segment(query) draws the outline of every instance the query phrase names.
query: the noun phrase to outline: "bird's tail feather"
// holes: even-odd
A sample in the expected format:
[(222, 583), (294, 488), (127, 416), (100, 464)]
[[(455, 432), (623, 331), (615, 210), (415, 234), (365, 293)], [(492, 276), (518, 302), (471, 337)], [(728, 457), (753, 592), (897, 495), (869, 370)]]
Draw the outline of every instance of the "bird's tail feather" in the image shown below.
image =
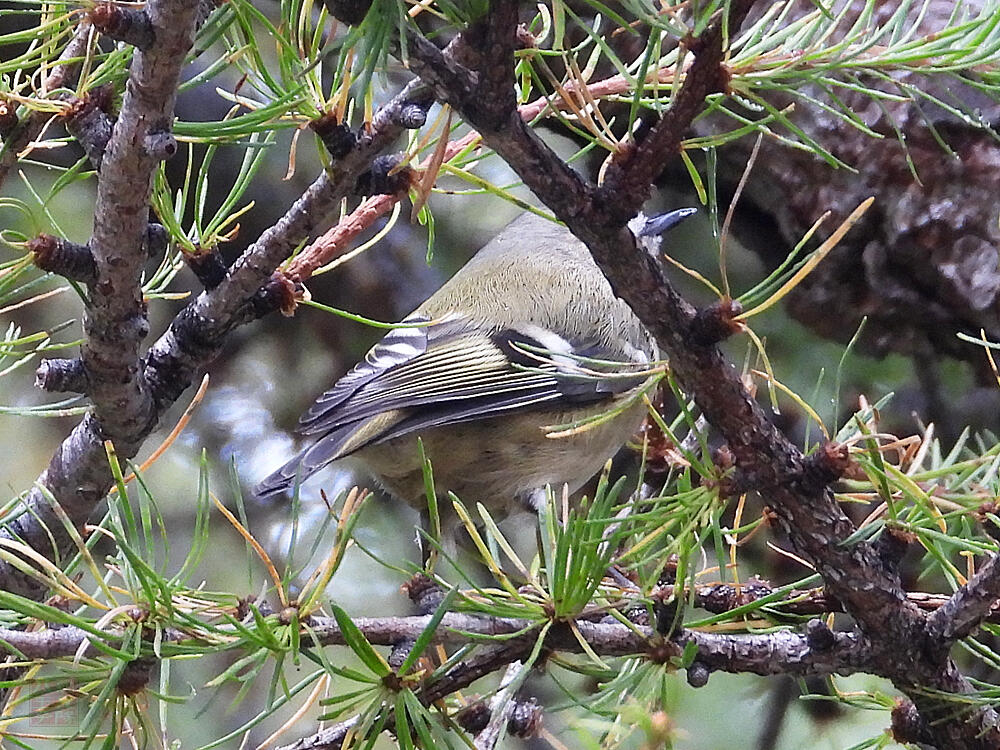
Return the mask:
[(291, 493), (293, 489), (331, 462), (348, 455), (371, 441), (368, 432), (376, 418), (372, 418), (359, 423), (351, 423), (329, 433), (307, 448), (263, 480), (254, 488), (254, 496), (259, 500), (270, 500)]

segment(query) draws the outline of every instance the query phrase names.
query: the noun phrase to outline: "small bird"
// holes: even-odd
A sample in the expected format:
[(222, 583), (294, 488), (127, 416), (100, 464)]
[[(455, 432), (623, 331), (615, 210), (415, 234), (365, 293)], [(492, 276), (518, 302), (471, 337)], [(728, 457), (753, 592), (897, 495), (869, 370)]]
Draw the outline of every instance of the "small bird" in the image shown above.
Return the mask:
[[(314, 443), (259, 484), (255, 493), (261, 499), (281, 495), (334, 460), (353, 455), (390, 495), (419, 508), (425, 507), (425, 483), (417, 445), (419, 436), (432, 469), (437, 496), (450, 490), (466, 503), (481, 503), (498, 519), (521, 506), (537, 510), (544, 502), (546, 487), (573, 492), (599, 471), (640, 427), (647, 409), (640, 395), (656, 381), (657, 343), (627, 305), (615, 295), (585, 246), (561, 225), (527, 212), (512, 222), (433, 295), (372, 348), (363, 361), (322, 394), (300, 420), (299, 433), (316, 437)], [(634, 230), (652, 251), (659, 246), (659, 234), (695, 211), (683, 209), (650, 219), (640, 216)], [(552, 437), (560, 426), (575, 425), (592, 418), (590, 423)]]

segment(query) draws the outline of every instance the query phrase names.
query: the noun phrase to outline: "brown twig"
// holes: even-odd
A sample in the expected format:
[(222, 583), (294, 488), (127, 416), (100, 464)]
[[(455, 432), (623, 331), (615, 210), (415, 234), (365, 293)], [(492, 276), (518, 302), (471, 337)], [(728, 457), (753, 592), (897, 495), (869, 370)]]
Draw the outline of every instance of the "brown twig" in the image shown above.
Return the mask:
[[(76, 28), (54, 67), (42, 84), (40, 95), (44, 97), (57, 89), (71, 85), (78, 73), (80, 62), (88, 47), (92, 28), (89, 22), (81, 22)], [(4, 139), (0, 153), (0, 186), (2, 186), (11, 170), (21, 156), (21, 152), (41, 133), (47, 121), (52, 117), (52, 113), (33, 109), (24, 121), (20, 122)]]
[[(928, 647), (923, 615), (906, 598), (897, 576), (885, 566), (871, 543), (847, 543), (855, 529), (826, 487), (817, 486), (806, 470), (802, 454), (774, 427), (716, 346), (693, 341), (690, 334), (696, 311), (676, 293), (657, 264), (639, 248), (622, 223), (637, 210), (652, 178), (659, 174), (708, 94), (718, 91), (722, 39), (718, 23), (715, 31), (687, 44), (698, 52), (670, 108), (636, 152), (644, 156), (627, 159), (612, 182), (623, 190), (596, 189), (556, 156), (517, 116), (509, 117), (505, 128), (481, 131), (485, 141), (588, 247), (616, 291), (651, 330), (670, 359), (672, 371), (730, 447), (746, 485), (765, 493), (783, 531), (823, 576), (827, 586), (875, 643), (871, 669), (892, 679), (896, 686), (907, 692), (943, 747), (989, 748), (1000, 744), (997, 716), (991, 708), (980, 708), (956, 720), (950, 703), (933, 692), (968, 693), (972, 688), (949, 659)], [(468, 75), (426, 39), (409, 38), (410, 67), (477, 129), (476, 109), (466, 107)], [(737, 14), (747, 12), (751, 2), (732, 3)], [(488, 65), (513, 65), (513, 60), (489, 60)], [(728, 28), (734, 33), (739, 25), (730, 21)]]

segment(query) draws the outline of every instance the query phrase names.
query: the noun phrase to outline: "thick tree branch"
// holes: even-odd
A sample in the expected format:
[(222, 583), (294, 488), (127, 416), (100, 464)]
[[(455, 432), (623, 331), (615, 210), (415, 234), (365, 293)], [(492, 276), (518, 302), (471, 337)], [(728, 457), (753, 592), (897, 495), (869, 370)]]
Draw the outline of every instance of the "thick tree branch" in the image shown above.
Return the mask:
[(147, 4), (146, 13), (155, 35), (155, 44), (134, 53), (121, 110), (101, 162), (93, 233), (89, 244), (97, 268), (97, 280), (88, 286), (89, 302), (84, 321), (86, 339), (81, 351), (90, 384), (89, 393), (102, 438), (112, 440), (121, 454), (134, 456), (156, 419), (152, 399), (140, 374), (139, 348), (149, 329), (139, 281), (146, 256), (142, 246), (148, 220), (152, 176), (156, 165), (176, 148), (170, 133), (180, 68), (192, 44), (198, 0), (163, 0)]
[[(927, 689), (956, 693), (970, 692), (970, 685), (947, 658), (927, 658), (934, 653), (922, 614), (906, 598), (897, 576), (883, 564), (872, 544), (846, 542), (855, 529), (828, 489), (811, 474), (801, 452), (778, 431), (744, 387), (737, 372), (716, 347), (692, 335), (696, 312), (667, 282), (657, 262), (639, 248), (621, 222), (639, 209), (626, 190), (620, 203), (616, 195), (596, 189), (560, 159), (511, 111), (503, 128), (493, 131), (477, 120), (475, 109), (464, 108), (462, 91), (452, 91), (449, 84), (462, 77), (455, 72), (456, 63), (426, 40), (416, 37), (409, 40), (410, 66), (446, 101), (456, 108), (524, 181), (588, 247), (615, 290), (651, 330), (670, 359), (672, 370), (714, 427), (725, 437), (747, 482), (766, 497), (796, 549), (812, 562), (831, 591), (872, 640), (875, 648), (872, 665), (910, 695), (942, 747), (988, 748), (1000, 744), (996, 714), (988, 708), (955, 720), (951, 702), (929, 694)], [(699, 63), (716, 68), (723, 53), (701, 49), (669, 111), (654, 129), (646, 157), (660, 159), (654, 167), (642, 167), (646, 174), (660, 174), (671, 143), (680, 140), (698, 110), (685, 105), (717, 90), (718, 75), (698, 72)], [(513, 60), (491, 60), (483, 64), (512, 66)], [(737, 3), (733, 6), (744, 14), (750, 3)]]
[[(191, 44), (197, 6), (197, 0), (160, 0), (146, 6), (157, 35), (157, 44), (134, 55), (120, 114), (102, 162), (95, 213), (94, 231), (89, 246), (94, 261), (94, 278), (88, 285), (89, 298), (84, 320), (85, 342), (80, 351), (93, 408), (63, 443), (40, 478), (28, 498), (26, 512), (6, 524), (2, 534), (22, 541), (55, 560), (72, 545), (45, 493), (50, 493), (71, 523), (82, 526), (112, 483), (103, 441), (111, 439), (121, 455), (132, 457), (157, 421), (151, 397), (140, 376), (139, 347), (148, 330), (140, 286), (152, 175), (162, 150), (148, 147), (170, 131), (180, 67)], [(39, 584), (6, 563), (0, 567), (0, 585), (12, 592), (39, 596)]]
[(966, 584), (961, 587), (940, 607), (928, 618), (927, 627), (930, 636), (943, 649), (947, 649), (956, 641), (969, 636), (984, 622), (992, 616), (1000, 599), (1000, 555), (992, 555)]

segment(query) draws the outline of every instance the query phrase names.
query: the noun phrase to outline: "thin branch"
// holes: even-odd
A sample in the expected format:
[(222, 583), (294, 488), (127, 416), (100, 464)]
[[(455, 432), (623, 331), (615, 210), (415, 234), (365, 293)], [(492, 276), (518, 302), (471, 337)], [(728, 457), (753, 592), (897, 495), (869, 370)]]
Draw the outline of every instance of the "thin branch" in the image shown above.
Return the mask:
[[(365, 129), (355, 148), (328, 172), (323, 172), (280, 220), (267, 230), (236, 262), (228, 275), (217, 287), (203, 293), (175, 317), (168, 330), (150, 348), (140, 373), (153, 405), (153, 417), (133, 439), (139, 443), (154, 429), (156, 421), (202, 373), (223, 347), (231, 330), (275, 309), (275, 305), (257, 295), (280, 262), (334, 215), (343, 197), (354, 194), (358, 178), (370, 167), (372, 159), (397, 139), (404, 129), (400, 112), (415, 103), (426, 105), (430, 101), (425, 87), (415, 82), (377, 112), (369, 128)], [(101, 431), (92, 415), (87, 415), (60, 445), (38, 483), (24, 502), (24, 512), (6, 524), (0, 535), (20, 541), (56, 561), (74, 547), (46, 497), (47, 491), (62, 505), (73, 524), (82, 525), (112, 484)], [(45, 595), (44, 587), (12, 565), (0, 562), (0, 588), (35, 599)], [(121, 447), (120, 454), (131, 456)]]
[(726, 93), (729, 75), (723, 64), (728, 40), (724, 38), (725, 30), (734, 35), (741, 25), (756, 0), (734, 0), (717, 13), (716, 17), (697, 37), (689, 38), (684, 42), (695, 55), (695, 61), (685, 75), (683, 84), (673, 98), (667, 111), (641, 141), (628, 153), (609, 167), (601, 195), (620, 211), (615, 220), (624, 224), (649, 197), (652, 185), (662, 172), (666, 164), (679, 153), (680, 145), (694, 119), (703, 109), (706, 96), (715, 93)]
[[(45, 96), (62, 87), (72, 85), (79, 71), (80, 62), (88, 47), (92, 28), (90, 22), (81, 22), (76, 28), (54, 67), (42, 84), (40, 95)], [(32, 110), (24, 121), (18, 124), (4, 140), (0, 152), (0, 188), (3, 185), (8, 175), (20, 157), (20, 153), (41, 133), (47, 121), (53, 116), (51, 112)]]
[(956, 641), (969, 636), (984, 622), (994, 616), (1000, 597), (1000, 555), (992, 555), (966, 584), (962, 586), (940, 607), (928, 618), (927, 629), (932, 639), (939, 642), (941, 648), (947, 649)]
[[(866, 642), (856, 634), (836, 633), (825, 649), (816, 649), (809, 643), (809, 636), (789, 631), (780, 631), (764, 635), (730, 635), (682, 630), (674, 640), (679, 648), (690, 642), (697, 646), (697, 661), (710, 670), (764, 675), (785, 674), (847, 674), (862, 670), (871, 659)], [(437, 680), (425, 684), (419, 694), (420, 701), (428, 705), (468, 686), (479, 679), (527, 657), (535, 646), (536, 635), (529, 633), (483, 649), (454, 665)], [(626, 626), (619, 623), (590, 623), (576, 622), (577, 630), (595, 653), (605, 656), (645, 653), (654, 639), (654, 633), (648, 628)], [(372, 643), (380, 644), (379, 638), (391, 638), (390, 630), (397, 628), (395, 636), (402, 638), (418, 634), (430, 617), (413, 618), (376, 618), (358, 618), (355, 623)], [(469, 634), (484, 634), (519, 623), (523, 627), (531, 623), (520, 621), (447, 614), (435, 634), (443, 640), (460, 637), (452, 628), (470, 626)], [(350, 719), (277, 750), (338, 750), (357, 719)], [(568, 626), (550, 627), (544, 647), (575, 653), (583, 652), (580, 641)], [(334, 622), (325, 631), (324, 644), (343, 640)]]

